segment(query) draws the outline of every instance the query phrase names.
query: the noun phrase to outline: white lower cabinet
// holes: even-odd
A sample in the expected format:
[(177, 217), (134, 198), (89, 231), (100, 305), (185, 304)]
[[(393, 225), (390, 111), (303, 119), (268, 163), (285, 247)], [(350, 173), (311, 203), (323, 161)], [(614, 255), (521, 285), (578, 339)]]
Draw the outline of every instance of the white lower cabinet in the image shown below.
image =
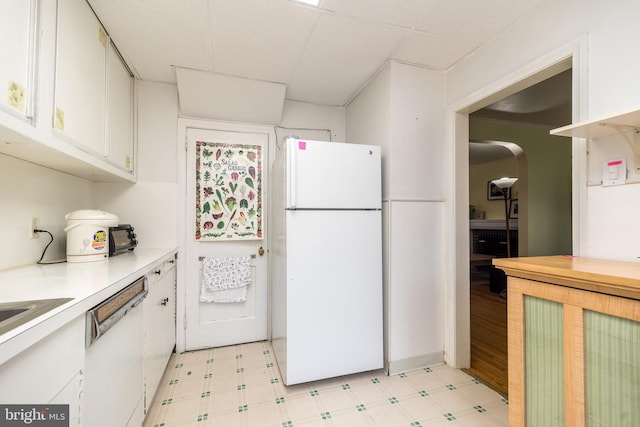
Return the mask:
[(0, 365), (0, 403), (25, 405), (69, 404), (69, 425), (90, 427), (141, 426), (175, 345), (176, 328), (175, 315), (176, 258), (174, 254), (157, 262), (153, 268), (145, 273), (149, 281), (149, 293), (140, 305), (132, 309), (89, 347), (85, 346), (87, 315), (83, 314), (6, 362)]
[(128, 421), (125, 427), (142, 427), (144, 419), (143, 404), (143, 398), (141, 397), (138, 401), (135, 409), (132, 415)]
[(4, 404), (69, 404), (70, 426), (80, 426), (80, 402), (82, 375), (84, 364), (84, 357), (85, 317), (80, 316), (62, 328), (30, 347), (20, 354), (0, 366), (0, 401)]
[(82, 394), (83, 371), (78, 371), (70, 381), (47, 403), (52, 404), (69, 405), (69, 426), (81, 426), (81, 419), (80, 415), (81, 411), (81, 406), (80, 397)]
[(176, 339), (176, 324), (175, 315), (176, 311), (175, 298), (176, 273), (175, 258), (171, 257), (156, 268), (148, 275), (149, 281), (149, 293), (143, 304), (144, 312), (144, 329), (145, 333), (144, 344), (144, 411), (147, 413), (175, 345)]

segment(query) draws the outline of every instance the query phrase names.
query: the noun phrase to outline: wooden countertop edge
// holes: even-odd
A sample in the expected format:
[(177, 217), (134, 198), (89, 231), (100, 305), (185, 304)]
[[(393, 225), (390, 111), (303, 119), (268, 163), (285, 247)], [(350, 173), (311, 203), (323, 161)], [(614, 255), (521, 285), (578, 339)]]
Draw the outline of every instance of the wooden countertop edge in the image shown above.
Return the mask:
[(509, 276), (543, 282), (622, 297), (640, 300), (640, 264), (628, 262), (558, 256), (551, 257), (509, 258), (494, 259), (493, 264), (504, 271)]

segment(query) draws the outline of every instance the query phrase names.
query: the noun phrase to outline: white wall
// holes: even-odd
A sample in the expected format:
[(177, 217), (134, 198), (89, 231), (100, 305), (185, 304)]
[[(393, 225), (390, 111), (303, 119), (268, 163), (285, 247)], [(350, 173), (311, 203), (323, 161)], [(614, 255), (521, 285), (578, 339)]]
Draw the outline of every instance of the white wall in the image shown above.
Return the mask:
[[(491, 41), (454, 66), (447, 74), (447, 102), (451, 129), (446, 160), (451, 166), (446, 182), (462, 197), (468, 192), (467, 180), (457, 180), (468, 166), (464, 154), (468, 140), (468, 126), (464, 125), (466, 113), (498, 99), (511, 86), (567, 58), (572, 58), (573, 70), (574, 122), (638, 107), (640, 84), (637, 74), (640, 64), (640, 56), (627, 54), (635, 51), (640, 32), (636, 19), (640, 12), (640, 2), (629, 0), (613, 2), (573, 0), (554, 0), (546, 3), (515, 22)], [(573, 251), (575, 255), (635, 261), (640, 253), (640, 236), (634, 222), (626, 213), (640, 211), (640, 201), (632, 184), (613, 190), (596, 187), (587, 188), (585, 167), (588, 163), (584, 141), (575, 140), (573, 151)], [(464, 366), (468, 361), (468, 314), (459, 312), (468, 302), (468, 264), (459, 262), (465, 259), (468, 241), (460, 227), (468, 213), (462, 198), (456, 198), (447, 207), (448, 228), (455, 236), (448, 240), (447, 251), (451, 259), (459, 261), (449, 264), (446, 275), (452, 277), (447, 286), (447, 334), (457, 339), (447, 341), (447, 361), (456, 366)], [(605, 216), (593, 205), (594, 201), (616, 213), (615, 218)], [(602, 232), (616, 220), (617, 233)], [(611, 151), (612, 156), (621, 155)]]
[(597, 186), (589, 188), (587, 206), (588, 212), (586, 228), (588, 232), (584, 250), (585, 256), (596, 258), (611, 259), (638, 262), (640, 257), (640, 222), (638, 214), (640, 210), (640, 184), (611, 187), (605, 187)]
[(443, 233), (445, 192), (442, 159), (445, 140), (444, 114), (445, 90), (445, 74), (397, 63), (392, 63), (391, 72), (390, 158), (389, 183), (390, 261), (389, 277), (391, 289), (390, 296), (389, 351), (390, 373), (443, 361), (444, 339)]
[(93, 196), (93, 184), (89, 181), (43, 167), (8, 156), (0, 154), (0, 234), (2, 241), (0, 248), (0, 270), (36, 263), (50, 239), (48, 235), (41, 233), (39, 239), (29, 239), (29, 232), (32, 216), (40, 218), (40, 227), (51, 232), (55, 239), (47, 251), (44, 262), (56, 259), (64, 259), (66, 255), (66, 234), (63, 230), (66, 225), (64, 215), (78, 209), (94, 209)]
[(351, 102), (346, 109), (347, 139), (352, 143), (380, 145), (381, 149), (382, 165), (382, 196), (383, 202), (382, 209), (382, 222), (383, 234), (382, 238), (383, 252), (384, 326), (384, 356), (385, 366), (388, 365), (389, 355), (389, 273), (390, 269), (389, 258), (390, 232), (388, 195), (389, 191), (389, 183), (387, 179), (390, 163), (390, 85), (391, 65), (387, 64), (367, 86)]
[(138, 118), (137, 129), (138, 146), (137, 151), (137, 161), (138, 179), (136, 184), (95, 183), (96, 196), (107, 211), (117, 214), (121, 222), (134, 225), (140, 247), (174, 247), (178, 245), (177, 226), (177, 198), (178, 148), (183, 147), (178, 140), (177, 122), (178, 114), (178, 97), (176, 85), (139, 81), (137, 85), (137, 114)]
[[(640, 65), (640, 57), (628, 53), (636, 50), (640, 32), (636, 19), (640, 14), (640, 2), (633, 0), (623, 0), (615, 2), (561, 0), (547, 3), (533, 13), (520, 20), (489, 44), (478, 50), (469, 58), (457, 64), (448, 74), (448, 102), (453, 105), (465, 99), (472, 99), (474, 92), (500, 81), (508, 82), (510, 76), (516, 76), (524, 67), (529, 67), (555, 51), (559, 51), (579, 39), (587, 40), (588, 50), (586, 59), (575, 72), (582, 77), (585, 109), (581, 117), (573, 117), (578, 120), (592, 119), (639, 107), (640, 81), (637, 76)], [(636, 226), (624, 213), (640, 211), (640, 199), (636, 197), (635, 185), (627, 185), (619, 189), (602, 188), (598, 186), (586, 188), (586, 181), (583, 176), (578, 184), (585, 192), (586, 198), (580, 224), (575, 224), (581, 231), (581, 245), (574, 249), (574, 253), (585, 256), (634, 261), (640, 256), (640, 235)], [(601, 229), (610, 227), (613, 220), (627, 231), (622, 233), (603, 233)], [(628, 152), (610, 148), (609, 157), (625, 156)], [(603, 215), (599, 205), (608, 206), (613, 215)], [(598, 206), (594, 205), (593, 200), (598, 200)]]
[(64, 259), (66, 249), (65, 214), (78, 209), (100, 209), (115, 213), (122, 223), (129, 223), (135, 226), (141, 247), (168, 247), (177, 245), (177, 151), (180, 145), (177, 140), (177, 93), (175, 85), (144, 82), (138, 82), (138, 147), (137, 160), (138, 180), (135, 184), (96, 183), (0, 154), (0, 234), (6, 243), (0, 246), (0, 270), (36, 262), (50, 237), (42, 233), (38, 239), (28, 239), (31, 216), (39, 216), (41, 228), (51, 231), (54, 236), (54, 242), (47, 251), (45, 261), (53, 259)]
[(338, 107), (329, 107), (300, 102), (285, 100), (283, 108), (282, 117), (279, 126), (285, 128), (297, 131), (298, 136), (311, 139), (310, 137), (302, 136), (306, 131), (314, 135), (320, 131), (329, 130), (330, 134), (327, 140), (343, 142), (346, 141), (345, 128), (345, 109)]
[(419, 68), (397, 63), (392, 63), (390, 131), (392, 148), (390, 159), (389, 182), (391, 199), (443, 200), (445, 196), (444, 181), (444, 165), (443, 159), (445, 136), (445, 115), (444, 104), (446, 99), (445, 88), (446, 77), (444, 73)]
[(381, 146), (383, 184), (382, 182), (382, 200), (388, 199), (390, 191), (390, 180), (383, 178), (389, 176), (390, 166), (390, 150), (391, 138), (390, 129), (391, 125), (390, 118), (391, 103), (390, 92), (391, 64), (387, 64), (356, 98), (352, 100), (346, 110), (347, 138), (351, 143), (370, 144)]
[(442, 175), (442, 156), (445, 141), (444, 124), (445, 76), (441, 73), (397, 63), (390, 62), (376, 77), (347, 107), (347, 135), (350, 142), (381, 144), (383, 159), (383, 238), (385, 313), (385, 362), (387, 370), (391, 373), (442, 362), (444, 349), (444, 306), (443, 263), (444, 181)]
[(66, 254), (65, 214), (78, 209), (100, 209), (117, 214), (121, 222), (134, 225), (141, 247), (168, 247), (177, 245), (177, 152), (179, 145), (177, 138), (177, 93), (175, 85), (142, 82), (138, 82), (138, 153), (137, 158), (138, 184), (95, 183), (4, 155), (0, 156), (0, 233), (5, 243), (0, 246), (0, 270), (36, 262), (49, 239), (48, 235), (42, 233), (38, 239), (28, 239), (31, 216), (39, 216), (41, 228), (53, 233), (54, 241), (47, 251), (45, 260), (64, 259)]
[[(486, 220), (495, 219), (504, 220), (505, 214), (504, 202), (503, 199), (495, 200), (487, 200), (487, 186), (488, 181), (505, 176), (510, 177), (518, 176), (517, 164), (514, 157), (502, 159), (473, 166), (469, 168), (469, 204), (474, 205), (477, 211), (484, 211)], [(511, 189), (511, 199), (518, 199), (519, 184), (517, 181)]]

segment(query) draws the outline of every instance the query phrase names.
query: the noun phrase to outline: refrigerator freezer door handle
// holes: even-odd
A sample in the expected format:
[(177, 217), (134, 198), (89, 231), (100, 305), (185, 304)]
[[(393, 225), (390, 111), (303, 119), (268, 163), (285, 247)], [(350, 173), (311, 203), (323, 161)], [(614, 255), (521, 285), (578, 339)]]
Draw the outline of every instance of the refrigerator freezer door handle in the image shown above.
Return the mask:
[(295, 158), (296, 154), (295, 144), (289, 144), (286, 146), (289, 151), (287, 158), (288, 162), (287, 166), (288, 176), (286, 180), (288, 200), (287, 207), (294, 209), (296, 208), (296, 181), (295, 176), (298, 174), (295, 168), (297, 163)]

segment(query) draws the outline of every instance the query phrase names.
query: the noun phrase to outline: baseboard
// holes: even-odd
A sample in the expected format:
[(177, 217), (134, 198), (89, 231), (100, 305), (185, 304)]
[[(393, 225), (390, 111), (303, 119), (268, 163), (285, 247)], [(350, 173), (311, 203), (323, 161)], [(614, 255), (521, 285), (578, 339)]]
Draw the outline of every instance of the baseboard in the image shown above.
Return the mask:
[(388, 375), (395, 375), (400, 373), (431, 366), (443, 364), (444, 362), (444, 351), (433, 353), (400, 360), (390, 361), (385, 361), (385, 373)]

